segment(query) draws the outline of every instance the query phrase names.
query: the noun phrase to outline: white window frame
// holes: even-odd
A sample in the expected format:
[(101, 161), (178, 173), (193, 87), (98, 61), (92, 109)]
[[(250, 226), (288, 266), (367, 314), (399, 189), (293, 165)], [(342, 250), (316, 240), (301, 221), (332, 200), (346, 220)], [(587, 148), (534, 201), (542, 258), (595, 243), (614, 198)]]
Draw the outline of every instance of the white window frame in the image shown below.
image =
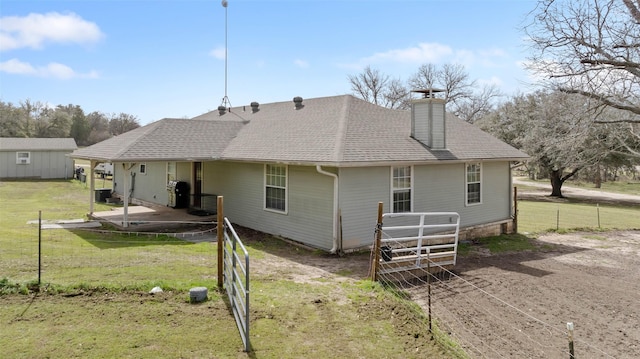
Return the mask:
[[(289, 195), (288, 186), (288, 166), (280, 164), (264, 164), (264, 182), (263, 186), (264, 190), (263, 197), (263, 208), (265, 211), (269, 211), (281, 214), (288, 214), (288, 193)], [(284, 209), (272, 208), (267, 206), (267, 193), (269, 188), (281, 189), (284, 190)], [(284, 186), (277, 185), (273, 184), (269, 184), (268, 180), (270, 173), (268, 172), (270, 168), (284, 168)], [(276, 176), (278, 174), (271, 174)]]
[(173, 161), (169, 161), (166, 165), (166, 171), (167, 181), (165, 182), (169, 183), (171, 181), (175, 181), (177, 176), (177, 171), (176, 166), (177, 168), (177, 163)]
[[(30, 158), (31, 160), (30, 152), (24, 151), (19, 151), (17, 152), (16, 153), (16, 164), (23, 165), (30, 164)], [(26, 153), (26, 156), (22, 156), (20, 155), (25, 155)], [(23, 161), (23, 159), (26, 159), (26, 161)]]
[[(483, 180), (482, 182), (483, 174), (482, 162), (474, 162), (472, 163), (465, 163), (465, 172), (464, 170), (465, 178), (465, 206), (471, 206), (478, 205), (482, 204), (483, 196)], [(469, 193), (470, 195), (469, 186), (475, 184), (479, 185), (478, 195), (480, 199), (476, 202), (470, 202)], [(477, 179), (470, 181), (469, 175), (471, 166), (477, 166), (477, 172)]]
[(140, 163), (139, 166), (139, 173), (142, 174), (146, 175), (147, 173), (147, 164), (145, 163)]
[[(414, 192), (413, 186), (414, 182), (414, 169), (412, 165), (408, 166), (392, 166), (390, 170), (390, 181), (391, 185), (390, 202), (390, 212), (395, 213), (406, 213), (413, 212), (414, 204), (413, 194)], [(409, 211), (396, 212), (396, 205), (394, 194), (399, 191), (406, 191), (409, 190)], [(408, 177), (409, 182), (409, 186), (397, 186), (398, 182), (395, 175), (395, 170), (401, 168), (408, 169), (410, 173)], [(404, 176), (401, 178), (405, 178), (408, 176)], [(400, 179), (400, 177), (397, 178)]]

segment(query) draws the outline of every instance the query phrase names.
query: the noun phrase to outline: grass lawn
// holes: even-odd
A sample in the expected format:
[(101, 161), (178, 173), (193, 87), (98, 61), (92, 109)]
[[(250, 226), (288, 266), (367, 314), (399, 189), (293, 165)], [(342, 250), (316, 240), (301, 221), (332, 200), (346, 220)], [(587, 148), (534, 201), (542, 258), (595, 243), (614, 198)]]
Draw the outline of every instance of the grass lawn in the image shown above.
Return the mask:
[[(610, 192), (634, 195), (640, 195), (640, 181), (628, 180), (612, 181), (602, 182), (601, 188), (596, 188), (594, 184), (589, 182), (569, 180), (563, 184), (563, 186), (581, 188), (591, 190), (606, 192)], [(533, 180), (522, 177), (520, 179), (531, 184), (530, 186), (518, 184), (518, 190), (529, 190), (539, 188), (534, 185), (536, 184), (541, 184), (550, 185), (549, 179), (539, 180)]]
[[(369, 358), (450, 358), (430, 337), (424, 324), (424, 314), (416, 305), (369, 281), (337, 276), (339, 280), (329, 279), (299, 282), (265, 269), (253, 272), (251, 280), (251, 331), (252, 353), (242, 353), (242, 343), (224, 294), (216, 290), (216, 245), (211, 243), (187, 243), (168, 237), (131, 237), (126, 235), (75, 230), (43, 230), (43, 286), (39, 292), (31, 290), (37, 277), (37, 230), (26, 222), (37, 218), (40, 210), (44, 220), (83, 218), (88, 209), (89, 188), (75, 180), (64, 181), (0, 181), (0, 323), (2, 330), (0, 337), (0, 356), (10, 358), (65, 358), (80, 357), (103, 358)], [(259, 243), (247, 242), (251, 258), (267, 258), (275, 251), (303, 251), (266, 235)], [(188, 290), (196, 285), (209, 287), (209, 300), (200, 304), (190, 304)], [(156, 284), (164, 289), (163, 293), (151, 295), (147, 292)], [(96, 203), (96, 211), (107, 210), (109, 205)], [(304, 252), (311, 257), (323, 254)]]
[(640, 206), (618, 206), (586, 204), (582, 203), (561, 203), (526, 201), (518, 201), (518, 232), (523, 233), (534, 233), (552, 230), (562, 231), (583, 229), (594, 230), (604, 230), (619, 229), (623, 230), (634, 229), (640, 229)]

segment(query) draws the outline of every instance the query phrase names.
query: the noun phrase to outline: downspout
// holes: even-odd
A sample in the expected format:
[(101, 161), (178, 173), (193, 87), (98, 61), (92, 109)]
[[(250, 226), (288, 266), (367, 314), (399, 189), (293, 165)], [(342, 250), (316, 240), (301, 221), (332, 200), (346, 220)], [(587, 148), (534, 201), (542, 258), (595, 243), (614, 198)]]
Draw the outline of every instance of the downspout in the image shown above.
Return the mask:
[(338, 248), (338, 236), (337, 234), (338, 230), (337, 226), (338, 210), (339, 206), (338, 205), (338, 175), (325, 171), (321, 167), (321, 165), (316, 165), (316, 169), (318, 173), (328, 176), (333, 177), (334, 184), (334, 188), (333, 192), (334, 196), (333, 201), (333, 245), (329, 253), (335, 254)]

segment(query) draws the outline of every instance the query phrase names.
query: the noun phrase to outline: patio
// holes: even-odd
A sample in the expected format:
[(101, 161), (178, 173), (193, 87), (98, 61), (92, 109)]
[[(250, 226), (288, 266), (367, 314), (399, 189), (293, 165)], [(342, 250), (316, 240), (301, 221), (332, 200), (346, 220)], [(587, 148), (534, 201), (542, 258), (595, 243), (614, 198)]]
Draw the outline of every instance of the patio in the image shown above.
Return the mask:
[(163, 206), (153, 206), (131, 205), (128, 207), (127, 218), (128, 226), (124, 226), (124, 207), (115, 207), (109, 211), (104, 211), (96, 212), (88, 215), (89, 219), (107, 223), (114, 226), (119, 230), (127, 231), (154, 232), (163, 232), (174, 231), (178, 228), (182, 229), (186, 231), (206, 225), (210, 225), (216, 222), (217, 216), (214, 214), (203, 213), (202, 211), (190, 211), (186, 208), (182, 209), (175, 209), (171, 207)]

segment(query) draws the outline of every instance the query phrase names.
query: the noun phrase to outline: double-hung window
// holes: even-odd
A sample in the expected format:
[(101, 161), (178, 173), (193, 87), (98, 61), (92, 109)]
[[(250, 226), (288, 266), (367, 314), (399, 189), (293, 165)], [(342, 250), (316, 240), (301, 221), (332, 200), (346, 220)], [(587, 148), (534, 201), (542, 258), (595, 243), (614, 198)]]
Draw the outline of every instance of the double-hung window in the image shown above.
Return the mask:
[(265, 167), (265, 209), (267, 209), (287, 213), (287, 184), (288, 170), (286, 165), (267, 164)]
[(393, 213), (412, 212), (412, 166), (403, 166), (401, 167), (392, 167), (392, 171), (391, 175), (392, 179), (392, 197)]
[(481, 170), (482, 168), (480, 163), (467, 163), (466, 166), (466, 205), (480, 204), (482, 199), (481, 192), (482, 187), (481, 182), (482, 175)]

